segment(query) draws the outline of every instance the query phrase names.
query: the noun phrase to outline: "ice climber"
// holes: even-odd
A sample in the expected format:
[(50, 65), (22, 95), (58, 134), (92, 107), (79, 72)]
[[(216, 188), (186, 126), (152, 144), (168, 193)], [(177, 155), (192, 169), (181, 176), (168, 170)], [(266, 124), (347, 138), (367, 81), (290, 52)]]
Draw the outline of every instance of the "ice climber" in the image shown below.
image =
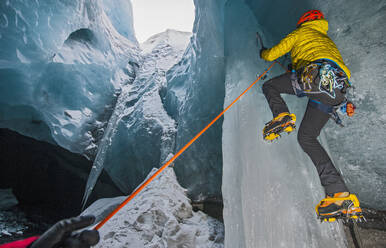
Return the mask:
[[(280, 93), (302, 96), (307, 96), (309, 100), (305, 113), (298, 132), (298, 141), (303, 150), (311, 159), (315, 165), (327, 197), (318, 205), (317, 210), (319, 217), (323, 216), (328, 217), (345, 214), (348, 209), (347, 204), (353, 204), (352, 195), (357, 200), (355, 196), (350, 194), (340, 174), (334, 166), (326, 151), (316, 139), (331, 116), (337, 117), (334, 111), (335, 107), (346, 103), (349, 116), (354, 105), (347, 103), (345, 95), (347, 89), (350, 85), (350, 71), (345, 64), (339, 51), (334, 43), (327, 35), (328, 23), (321, 11), (317, 10), (310, 10), (303, 14), (297, 24), (297, 28), (271, 49), (261, 48), (260, 55), (264, 60), (273, 61), (291, 51), (292, 67), (292, 72), (285, 73), (266, 82), (262, 87), (264, 93), (274, 117), (264, 128), (263, 135), (265, 140), (272, 140), (280, 136), (280, 132), (292, 132), (295, 127), (296, 116), (290, 112)], [(351, 208), (351, 212), (360, 212), (359, 202), (356, 208)]]

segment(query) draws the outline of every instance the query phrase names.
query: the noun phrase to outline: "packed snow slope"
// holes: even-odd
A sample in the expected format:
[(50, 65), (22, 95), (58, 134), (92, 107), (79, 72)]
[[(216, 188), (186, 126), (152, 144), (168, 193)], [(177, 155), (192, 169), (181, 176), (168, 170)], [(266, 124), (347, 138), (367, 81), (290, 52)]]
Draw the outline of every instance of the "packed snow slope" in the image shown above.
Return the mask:
[[(207, 215), (200, 211), (194, 213), (189, 199), (186, 194), (186, 190), (179, 185), (175, 174), (173, 168), (167, 168), (159, 177), (149, 184), (147, 188), (143, 191), (111, 219), (99, 230), (100, 234), (101, 240), (96, 247), (113, 248), (119, 247), (132, 248), (177, 248), (181, 247), (192, 248), (222, 248), (224, 239), (224, 228), (221, 222)], [(125, 197), (119, 197), (111, 199), (101, 199), (97, 201), (81, 214), (92, 214), (96, 216), (98, 222), (123, 201)], [(153, 169), (148, 177), (150, 177), (157, 169)]]

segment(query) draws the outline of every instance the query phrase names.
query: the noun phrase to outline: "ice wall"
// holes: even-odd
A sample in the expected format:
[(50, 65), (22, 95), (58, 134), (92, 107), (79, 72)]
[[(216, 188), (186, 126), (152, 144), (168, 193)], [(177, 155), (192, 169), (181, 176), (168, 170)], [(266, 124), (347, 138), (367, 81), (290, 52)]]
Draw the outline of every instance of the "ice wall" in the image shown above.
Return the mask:
[(351, 80), (356, 89), (348, 94), (357, 106), (357, 115), (353, 118), (343, 117), (346, 128), (339, 128), (331, 120), (326, 126), (324, 134), (332, 156), (336, 165), (342, 172), (349, 189), (353, 192), (357, 193), (364, 206), (382, 209), (386, 209), (386, 183), (385, 179), (386, 171), (386, 163), (384, 159), (386, 152), (383, 130), (385, 126), (384, 91), (384, 84), (386, 77), (384, 72), (385, 64), (385, 43), (386, 31), (380, 24), (386, 21), (386, 2), (381, 0), (373, 1), (299, 1), (295, 6), (292, 2), (272, 1), (274, 2), (246, 0), (258, 21), (266, 31), (266, 36), (271, 37), (272, 41), (269, 45), (275, 44), (286, 34), (292, 31), (293, 25), (305, 10), (312, 9), (321, 9), (329, 22), (329, 35), (336, 44), (341, 52), (345, 62), (353, 74)]
[(91, 192), (101, 172), (104, 168), (122, 192), (129, 193), (139, 185), (152, 168), (162, 165), (174, 153), (176, 126), (175, 120), (170, 117), (165, 109), (163, 102), (163, 97), (167, 88), (166, 71), (180, 60), (187, 46), (191, 33), (168, 30), (151, 37), (142, 45), (142, 59), (140, 64), (136, 64), (136, 70), (131, 72), (135, 75), (135, 81), (122, 85), (122, 90), (99, 147), (97, 155), (86, 186), (85, 203)]
[[(330, 36), (337, 43), (347, 64), (353, 73), (352, 83), (357, 87), (352, 97), (358, 104), (359, 114), (353, 119), (344, 118), (347, 128), (341, 129), (331, 122), (321, 136), (324, 145), (329, 145), (331, 154), (352, 192), (357, 193), (364, 205), (384, 209), (385, 175), (385, 152), (382, 131), (384, 127), (384, 110), (377, 106), (382, 106), (385, 59), (384, 29), (376, 23), (383, 23), (386, 17), (384, 1), (375, 1), (370, 4), (362, 1), (324, 2), (300, 1), (295, 6), (292, 2), (272, 1), (228, 1), (225, 8), (225, 23), (226, 89), (225, 106), (255, 79), (255, 73), (263, 71), (269, 64), (257, 59), (257, 49), (253, 42), (254, 31), (262, 33), (266, 46), (272, 46), (294, 29), (298, 17), (308, 9), (322, 9), (330, 23)], [(223, 130), (223, 191), (225, 208), (224, 213), (226, 229), (226, 247), (344, 247), (345, 242), (339, 225), (321, 225), (317, 222), (313, 208), (323, 195), (319, 180), (311, 162), (300, 149), (293, 134), (269, 145), (262, 142), (261, 130), (265, 122), (272, 118), (260, 87), (256, 87), (225, 115)], [(288, 96), (287, 100), (290, 108), (300, 120), (304, 111), (305, 99)], [(270, 78), (283, 72), (279, 66), (270, 73)], [(368, 129), (374, 130), (371, 135), (364, 135)]]
[(115, 29), (122, 35), (127, 38), (134, 43), (138, 43), (138, 42), (135, 36), (133, 17), (133, 13), (131, 1), (125, 0), (102, 0), (103, 11), (107, 14)]
[[(122, 82), (132, 79), (125, 72), (129, 61), (138, 61), (138, 50), (135, 40), (131, 41), (119, 34), (104, 11), (104, 6), (113, 6), (113, 1), (108, 0), (100, 1), (33, 1), (0, 1), (0, 127), (6, 127), (35, 138), (55, 143), (73, 152), (86, 153), (93, 156), (105, 124), (111, 114), (115, 101), (117, 90)], [(119, 13), (127, 12), (127, 21), (131, 20), (131, 6), (129, 1), (119, 9)], [(127, 25), (132, 27), (132, 20)]]
[[(224, 66), (223, 27), (223, 1), (217, 0), (212, 1), (196, 0), (196, 17), (191, 42), (182, 60), (168, 72), (166, 76), (168, 81), (167, 92), (165, 99), (166, 110), (177, 121), (176, 152), (180, 149), (189, 141), (215, 117), (221, 112), (224, 98)], [(182, 185), (188, 189), (190, 196), (197, 200), (201, 200), (209, 197), (216, 198), (221, 198), (221, 166), (222, 162), (221, 147), (221, 119), (216, 124), (194, 143), (175, 163), (176, 173)]]
[[(311, 162), (297, 144), (296, 135), (287, 136), (272, 144), (265, 143), (262, 138), (262, 129), (265, 122), (269, 121), (272, 117), (264, 96), (261, 91), (261, 82), (239, 101), (225, 116), (223, 127), (223, 173), (224, 219), (227, 233), (225, 243), (227, 247), (344, 247), (344, 236), (341, 228), (338, 224), (320, 225), (315, 215), (314, 206), (323, 195), (317, 174)], [(258, 49), (254, 38), (256, 30), (269, 38), (272, 34), (268, 32), (270, 27), (262, 26), (256, 19), (250, 7), (242, 1), (228, 1), (225, 10), (225, 25), (226, 85), (225, 107), (256, 79), (256, 73), (261, 72), (270, 64), (258, 59)], [(290, 108), (300, 119), (303, 115), (305, 99), (298, 99), (294, 96), (286, 97)], [(269, 74), (269, 78), (284, 72), (282, 68), (277, 65)], [(267, 43), (272, 41), (268, 39)]]
[(336, 163), (343, 173), (346, 183), (351, 191), (357, 193), (363, 205), (369, 207), (386, 210), (386, 144), (385, 139), (386, 115), (385, 102), (386, 96), (385, 89), (386, 75), (385, 71), (386, 65), (386, 45), (385, 41), (386, 35), (386, 29), (380, 24), (386, 22), (386, 2), (381, 0), (371, 1), (362, 1), (356, 0), (339, 2), (332, 1), (318, 2), (315, 6), (325, 11), (330, 24), (330, 29), (329, 33), (340, 49), (344, 58), (352, 72), (352, 82), (356, 89), (350, 92), (351, 99), (357, 104), (357, 115), (352, 118), (343, 118), (346, 128), (338, 128), (330, 122), (325, 131), (330, 151)]

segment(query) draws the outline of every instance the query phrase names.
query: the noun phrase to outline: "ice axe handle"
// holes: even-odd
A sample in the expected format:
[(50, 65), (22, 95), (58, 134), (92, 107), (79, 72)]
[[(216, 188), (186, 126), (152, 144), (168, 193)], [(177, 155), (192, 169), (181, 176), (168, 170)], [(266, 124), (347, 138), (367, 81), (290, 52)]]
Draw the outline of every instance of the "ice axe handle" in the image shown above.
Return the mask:
[(262, 49), (266, 47), (264, 46), (261, 38), (261, 37), (257, 31), (256, 33), (257, 43), (259, 44), (260, 42)]

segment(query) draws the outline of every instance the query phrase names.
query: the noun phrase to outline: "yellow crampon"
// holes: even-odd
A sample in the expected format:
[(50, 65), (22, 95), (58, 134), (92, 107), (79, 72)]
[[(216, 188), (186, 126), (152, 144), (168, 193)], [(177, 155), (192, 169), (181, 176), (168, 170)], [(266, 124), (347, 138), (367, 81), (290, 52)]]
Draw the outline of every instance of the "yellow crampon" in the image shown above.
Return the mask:
[[(334, 222), (338, 219), (342, 219), (345, 221), (353, 220), (354, 221), (360, 221), (365, 220), (364, 216), (363, 216), (359, 201), (355, 194), (351, 194), (347, 197), (331, 198), (326, 198), (320, 201), (320, 202), (315, 208), (316, 213), (319, 219), (323, 222)], [(344, 201), (345, 207), (337, 213), (336, 214), (328, 215), (321, 215), (318, 210), (324, 201), (332, 202), (343, 201)]]
[[(263, 138), (268, 141), (272, 141), (277, 138), (281, 136), (280, 133), (284, 132), (289, 133), (295, 130), (296, 128), (295, 124), (296, 120), (296, 118), (295, 114), (290, 114), (287, 112), (283, 112), (285, 113), (281, 113), (277, 116), (271, 121), (266, 124), (263, 130)], [(275, 126), (276, 123), (281, 121), (285, 116), (289, 116), (290, 120), (284, 123), (279, 124), (279, 123)]]

